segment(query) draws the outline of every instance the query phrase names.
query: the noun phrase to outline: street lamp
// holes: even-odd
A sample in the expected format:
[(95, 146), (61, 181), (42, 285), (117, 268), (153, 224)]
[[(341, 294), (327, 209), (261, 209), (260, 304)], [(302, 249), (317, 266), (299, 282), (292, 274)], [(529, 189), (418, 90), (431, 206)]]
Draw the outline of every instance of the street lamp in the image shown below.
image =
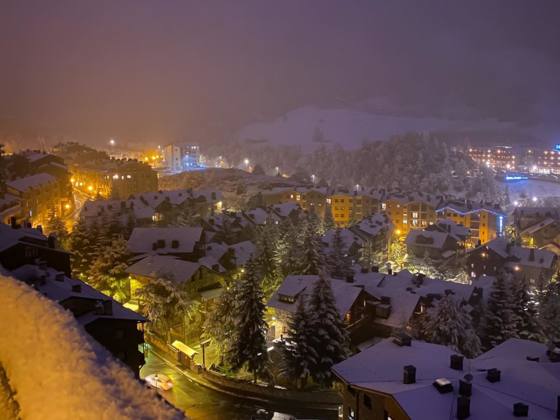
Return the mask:
[(250, 160), (247, 158), (245, 158), (244, 161), (245, 166), (249, 166)]
[(111, 138), (109, 141), (110, 146), (113, 146), (111, 147), (115, 146), (116, 143), (114, 139)]

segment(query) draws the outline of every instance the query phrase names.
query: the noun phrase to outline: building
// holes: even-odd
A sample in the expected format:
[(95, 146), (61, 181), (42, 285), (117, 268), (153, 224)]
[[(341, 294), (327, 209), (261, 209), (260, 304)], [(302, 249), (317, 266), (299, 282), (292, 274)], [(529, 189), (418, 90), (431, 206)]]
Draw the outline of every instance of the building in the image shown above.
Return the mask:
[(9, 194), (5, 194), (0, 197), (0, 223), (9, 224), (14, 217), (17, 220), (23, 213), (20, 200), (16, 196)]
[(352, 192), (341, 190), (335, 192), (330, 195), (327, 200), (332, 216), (334, 222), (337, 227), (346, 227), (374, 214), (378, 209), (378, 202), (375, 197), (368, 194), (361, 188)]
[(193, 299), (211, 300), (220, 295), (225, 287), (225, 280), (223, 275), (219, 273), (219, 267), (215, 266), (212, 268), (207, 267), (199, 262), (186, 261), (172, 256), (162, 255), (151, 255), (143, 258), (128, 267), (126, 271), (129, 275), (132, 302), (142, 306), (142, 302), (138, 300), (138, 291), (149, 282), (160, 278), (164, 278), (172, 281), (188, 293), (188, 296)]
[(202, 169), (203, 167), (200, 160), (200, 153), (199, 146), (188, 144), (170, 144), (163, 147), (162, 153), (163, 157), (163, 163), (170, 172), (177, 173), (186, 171)]
[(442, 202), (437, 208), (437, 214), (439, 218), (450, 220), (469, 229), (471, 235), (466, 245), (475, 246), (480, 243), (484, 244), (504, 234), (506, 216), (499, 206), (494, 204), (480, 202), (476, 203), (469, 200), (448, 200)]
[(423, 230), (413, 230), (408, 233), (405, 243), (406, 243), (408, 253), (418, 258), (429, 258), (433, 260), (445, 260), (456, 255), (459, 249), (459, 243), (453, 236), (446, 232)]
[(398, 192), (387, 192), (381, 190), (375, 194), (380, 197), (380, 204), (381, 211), (385, 212), (394, 226), (394, 231), (397, 236), (405, 238), (411, 229), (422, 229), (436, 222), (437, 218), (436, 210), (443, 199), (439, 196), (417, 192), (408, 193)]
[(28, 284), (47, 297), (55, 301), (73, 314), (77, 321), (91, 336), (131, 369), (138, 377), (140, 368), (144, 363), (144, 358), (138, 347), (144, 343), (143, 334), (143, 324), (147, 320), (81, 281), (70, 277), (71, 268), (69, 253), (57, 248), (54, 237), (45, 237), (39, 229), (4, 225), (0, 223), (0, 269), (7, 270), (9, 275)]
[(511, 339), (474, 359), (467, 359), (445, 346), (413, 340), (405, 336), (398, 339), (386, 339), (334, 366), (332, 370), (340, 382), (338, 387), (343, 399), (342, 420), (403, 420), (470, 419), (474, 420), (531, 418), (542, 420), (560, 419), (560, 372), (557, 367), (559, 348), (548, 350), (544, 344), (525, 340)]
[(70, 168), (72, 176), (71, 181), (73, 186), (87, 195), (95, 197), (99, 196), (104, 198), (127, 199), (130, 195), (139, 194), (148, 191), (153, 191), (158, 189), (158, 180), (156, 172), (146, 163), (132, 159), (109, 159), (104, 161), (75, 164), (71, 164)]
[[(314, 286), (319, 278), (317, 275), (291, 275), (286, 277), (280, 286), (273, 294), (268, 303), (268, 307), (273, 310), (274, 315), (269, 322), (269, 339), (276, 339), (288, 334), (288, 323), (291, 315), (295, 314), (300, 299), (306, 302), (311, 294)], [(367, 293), (359, 287), (355, 287), (350, 283), (343, 280), (329, 279), (335, 300), (335, 304), (341, 318), (349, 331), (352, 339), (352, 330), (356, 328), (361, 322), (365, 320), (365, 302), (367, 299)]]
[(252, 208), (261, 207), (266, 208), (272, 206), (289, 203), (296, 204), (304, 210), (317, 214), (320, 218), (324, 218), (325, 212), (328, 207), (328, 189), (320, 187), (312, 187), (300, 186), (296, 187), (290, 186), (280, 186), (268, 189), (263, 189), (248, 199), (247, 207)]
[(496, 276), (505, 269), (512, 272), (516, 278), (523, 278), (528, 281), (533, 285), (541, 287), (547, 284), (558, 269), (558, 256), (552, 252), (544, 249), (527, 248), (511, 244), (504, 238), (497, 238), (484, 245), (479, 246), (467, 252), (467, 269), (470, 274), (471, 278), (477, 278), (481, 276)]
[(144, 255), (164, 255), (177, 257), (184, 260), (192, 261), (196, 261), (205, 255), (206, 240), (204, 230), (200, 227), (169, 227), (165, 228), (153, 227), (138, 227), (133, 229), (132, 233), (128, 241), (128, 249), (131, 254), (135, 256)]
[(512, 170), (516, 169), (519, 162), (511, 147), (509, 146), (491, 146), (493, 147), (482, 148), (470, 147), (468, 150), (468, 156), (476, 162), (482, 165), (485, 165), (493, 169), (506, 170)]

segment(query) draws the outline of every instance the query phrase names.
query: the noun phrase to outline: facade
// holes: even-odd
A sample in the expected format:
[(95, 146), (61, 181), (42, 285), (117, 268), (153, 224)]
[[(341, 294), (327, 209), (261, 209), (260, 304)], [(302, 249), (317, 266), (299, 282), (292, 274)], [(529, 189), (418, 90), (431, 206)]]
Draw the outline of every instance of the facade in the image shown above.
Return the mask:
[(306, 211), (313, 212), (321, 218), (324, 218), (325, 212), (328, 207), (328, 192), (326, 188), (305, 187), (277, 187), (266, 190), (262, 190), (253, 196), (248, 201), (248, 207), (252, 208), (259, 207), (268, 207), (281, 204), (296, 204)]
[(506, 213), (503, 213), (499, 206), (488, 203), (475, 203), (467, 200), (463, 201), (451, 200), (443, 202), (437, 209), (437, 214), (439, 218), (450, 220), (469, 229), (470, 233), (470, 237), (467, 244), (474, 247), (480, 243), (484, 244), (504, 234)]
[(169, 144), (163, 148), (162, 152), (164, 164), (169, 171), (175, 173), (192, 170), (201, 169), (202, 167), (200, 160), (200, 153), (199, 146), (188, 144)]
[(470, 274), (471, 278), (477, 278), (481, 276), (495, 276), (505, 269), (512, 272), (516, 278), (523, 278), (531, 284), (535, 286), (541, 287), (547, 284), (558, 269), (558, 257), (552, 252), (544, 249), (526, 248), (508, 243), (504, 238), (498, 238), (467, 252), (467, 269)]
[(381, 199), (381, 210), (387, 214), (394, 226), (394, 231), (397, 236), (402, 237), (406, 237), (409, 231), (415, 229), (422, 229), (436, 222), (437, 218), (436, 209), (442, 198), (433, 195), (420, 193), (402, 193), (398, 192), (384, 195)]
[(526, 340), (511, 339), (474, 359), (467, 359), (445, 346), (417, 341), (405, 336), (396, 339), (386, 339), (334, 366), (332, 370), (339, 380), (338, 388), (343, 400), (342, 420), (428, 420), (457, 418), (473, 420), (531, 418), (546, 420), (557, 419), (560, 415), (559, 397), (560, 377), (557, 368), (559, 348), (548, 350), (544, 344)]
[(206, 235), (201, 227), (169, 227), (165, 228), (155, 227), (139, 227), (133, 229), (132, 233), (128, 241), (128, 250), (133, 255), (164, 255), (171, 256), (190, 261), (196, 261), (205, 255)]
[(518, 162), (517, 157), (510, 146), (491, 146), (493, 147), (482, 148), (470, 147), (468, 150), (468, 155), (476, 162), (487, 166), (494, 169), (505, 170), (513, 170), (517, 168)]
[(360, 191), (349, 192), (339, 191), (330, 195), (327, 200), (327, 204), (330, 205), (330, 209), (334, 222), (337, 227), (346, 227), (367, 217), (377, 212), (378, 206), (378, 201), (373, 197)]
[(407, 250), (409, 254), (411, 254), (418, 258), (422, 258), (427, 257), (434, 260), (444, 260), (456, 255), (459, 249), (458, 241), (447, 232), (414, 230), (409, 232), (406, 239)]
[(98, 162), (93, 162), (89, 164), (74, 164), (70, 166), (72, 176), (71, 181), (73, 186), (87, 195), (95, 197), (99, 196), (105, 198), (126, 199), (133, 195), (148, 191), (154, 191), (158, 189), (158, 181), (156, 172), (146, 163), (131, 159), (111, 159)]

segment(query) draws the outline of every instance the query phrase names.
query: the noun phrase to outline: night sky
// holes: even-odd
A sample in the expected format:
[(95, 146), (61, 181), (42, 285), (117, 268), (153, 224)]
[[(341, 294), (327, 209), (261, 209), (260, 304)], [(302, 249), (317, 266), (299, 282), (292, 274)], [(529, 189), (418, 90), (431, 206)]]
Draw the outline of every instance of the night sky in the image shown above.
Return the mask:
[(224, 138), (247, 123), (264, 118), (273, 118), (301, 105), (313, 104), (326, 107), (369, 102), (377, 104), (375, 110), (405, 116), (430, 116), (475, 119), (496, 118), (560, 137), (560, 1), (526, 1), (365, 1), (351, 0), (213, 1), (145, 0), (48, 1), (0, 0), (0, 132), (53, 135), (69, 135), (93, 143), (113, 136), (153, 141), (188, 136), (199, 139)]

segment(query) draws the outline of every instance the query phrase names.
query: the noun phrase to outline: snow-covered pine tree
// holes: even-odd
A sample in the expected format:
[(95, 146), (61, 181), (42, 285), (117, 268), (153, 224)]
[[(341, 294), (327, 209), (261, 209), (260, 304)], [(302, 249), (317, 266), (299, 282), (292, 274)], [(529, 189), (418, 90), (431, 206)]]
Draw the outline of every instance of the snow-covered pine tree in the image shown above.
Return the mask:
[(330, 252), (326, 257), (326, 264), (332, 277), (340, 279), (345, 279), (353, 274), (351, 258), (347, 254), (345, 245), (342, 236), (342, 230), (338, 227), (334, 232), (332, 240)]
[(140, 303), (140, 308), (143, 313), (151, 322), (148, 327), (155, 330), (165, 337), (167, 342), (171, 342), (171, 328), (176, 324), (184, 321), (184, 314), (189, 305), (186, 293), (176, 284), (172, 278), (163, 274), (150, 281), (136, 292)]
[(541, 294), (539, 298), (539, 319), (545, 335), (547, 339), (554, 341), (560, 341), (560, 282), (557, 276), (554, 281), (550, 282)]
[(45, 228), (46, 234), (54, 234), (61, 247), (66, 248), (69, 235), (64, 222), (61, 218), (57, 216), (53, 209), (49, 214)]
[(213, 339), (222, 355), (227, 354), (234, 343), (234, 339), (233, 335), (235, 324), (232, 311), (232, 307), (238, 300), (239, 286), (240, 282), (234, 282), (227, 287), (219, 298), (214, 308), (209, 312), (204, 324), (204, 336)]
[(304, 299), (301, 297), (298, 302), (298, 306), (295, 314), (290, 318), (289, 325), (289, 331), (283, 351), (284, 355), (285, 371), (288, 376), (297, 382), (299, 388), (304, 388), (311, 373), (312, 368), (317, 364), (317, 353), (313, 345), (313, 339), (315, 332), (310, 321), (306, 308)]
[(258, 270), (254, 262), (251, 258), (246, 265), (245, 274), (240, 283), (238, 293), (233, 312), (234, 322), (234, 341), (228, 355), (229, 363), (235, 371), (245, 366), (249, 372), (253, 372), (255, 384), (258, 375), (264, 368), (267, 360), (266, 343), (266, 333), (267, 325), (264, 319), (265, 305)]
[[(301, 221), (297, 225), (288, 220), (284, 226), (283, 242), (285, 243), (286, 248), (283, 252), (282, 261), (282, 271), (285, 276), (291, 274), (301, 273), (302, 267), (301, 268), (302, 260), (301, 254), (303, 245), (303, 238), (305, 231), (301, 232), (300, 228), (304, 226), (305, 221)], [(283, 250), (278, 249), (279, 252)]]
[(92, 260), (91, 255), (93, 247), (93, 239), (91, 236), (91, 231), (83, 218), (79, 218), (71, 233), (69, 243), (71, 252), (71, 257), (72, 269), (75, 276), (84, 280), (84, 277), (89, 270)]
[(128, 255), (129, 257), (127, 242), (123, 237), (116, 237), (106, 249), (96, 257), (89, 272), (88, 281), (92, 286), (102, 291), (106, 292), (120, 302), (127, 301), (130, 297), (130, 289), (126, 271), (128, 264)]
[(256, 249), (257, 256), (255, 260), (262, 282), (263, 291), (267, 299), (276, 290), (279, 285), (282, 278), (276, 256), (276, 250), (279, 238), (279, 232), (278, 227), (271, 218), (268, 218), (266, 223), (257, 230)]
[(501, 343), (510, 338), (516, 337), (516, 317), (512, 308), (511, 297), (509, 292), (509, 288), (511, 284), (511, 274), (507, 273), (502, 273), (496, 278), (485, 309), (485, 315), (484, 324), (485, 328), (482, 339), (483, 344), (485, 349), (489, 349)]
[(449, 294), (445, 294), (436, 304), (435, 307), (430, 309), (422, 325), (424, 330), (423, 335), (427, 341), (448, 346), (468, 357), (474, 357), (480, 354), (481, 350), (481, 345), (480, 340), (473, 327), (471, 316), (461, 304)]
[(310, 327), (314, 334), (312, 342), (312, 346), (317, 355), (316, 361), (311, 370), (311, 374), (314, 381), (324, 386), (329, 386), (332, 382), (332, 376), (331, 367), (335, 364), (345, 359), (348, 355), (348, 347), (349, 339), (342, 320), (336, 307), (330, 281), (321, 275), (315, 283), (310, 297), (308, 307)]
[(315, 224), (311, 222), (308, 222), (306, 228), (302, 245), (302, 249), (300, 254), (301, 262), (297, 267), (301, 267), (301, 274), (313, 275), (319, 274), (323, 267), (324, 263), (324, 259), (322, 253), (322, 249), (319, 236), (317, 232)]
[(323, 222), (323, 232), (327, 232), (332, 229), (336, 228), (333, 217), (332, 212), (332, 210), (330, 206), (325, 207), (325, 212)]
[(536, 341), (543, 341), (544, 337), (543, 336), (541, 327), (538, 321), (538, 316), (536, 306), (529, 292), (529, 286), (527, 281), (523, 278), (521, 278), (512, 282), (511, 292), (512, 302), (512, 309), (515, 315), (516, 327), (516, 332), (518, 337), (524, 339)]

